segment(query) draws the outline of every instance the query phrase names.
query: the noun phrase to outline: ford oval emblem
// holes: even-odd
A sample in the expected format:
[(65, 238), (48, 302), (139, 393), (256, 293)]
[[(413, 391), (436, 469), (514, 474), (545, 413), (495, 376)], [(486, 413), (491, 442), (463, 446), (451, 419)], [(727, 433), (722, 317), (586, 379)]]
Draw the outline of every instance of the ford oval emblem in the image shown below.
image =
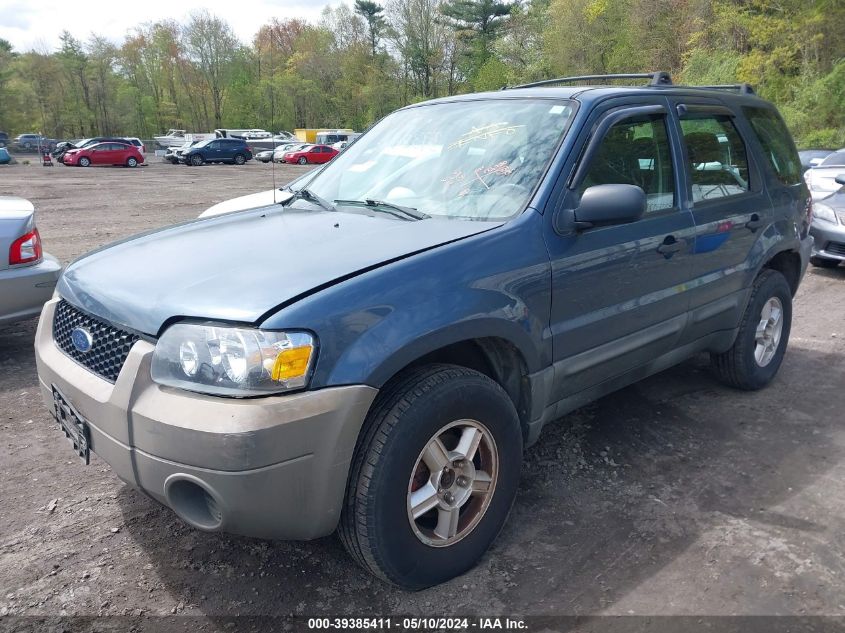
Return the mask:
[(93, 336), (86, 328), (77, 327), (71, 331), (71, 341), (74, 347), (80, 352), (85, 353), (91, 350), (93, 346)]

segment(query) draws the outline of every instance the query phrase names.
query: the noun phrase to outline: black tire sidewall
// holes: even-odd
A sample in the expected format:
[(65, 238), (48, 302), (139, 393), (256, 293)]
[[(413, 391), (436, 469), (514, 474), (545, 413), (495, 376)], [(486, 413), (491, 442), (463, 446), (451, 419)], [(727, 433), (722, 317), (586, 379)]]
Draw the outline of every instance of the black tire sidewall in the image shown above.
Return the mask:
[(308, 162), (306, 158), (302, 157), (297, 161), (300, 165), (304, 165)]
[(127, 161), (127, 166), (130, 167), (136, 167), (138, 163), (137, 160), (132, 157), (130, 157)]
[[(376, 464), (370, 490), (369, 514), (375, 519), (370, 527), (373, 531), (372, 539), (382, 553), (381, 567), (389, 579), (403, 587), (414, 589), (434, 585), (461, 574), (473, 567), (491, 544), (506, 521), (518, 487), (522, 458), (522, 438), (516, 413), (506, 395), (496, 386), (459, 379), (441, 386), (401, 414), (401, 419), (385, 443), (381, 461)], [(487, 427), (496, 442), (499, 460), (499, 472), (493, 497), (479, 524), (464, 538), (449, 547), (432, 547), (421, 542), (412, 529), (407, 512), (407, 493), (410, 476), (419, 454), (436, 432), (449, 423), (461, 419), (475, 419)]]
[[(792, 297), (791, 290), (785, 278), (779, 273), (773, 273), (768, 275), (762, 280), (747, 307), (747, 317), (743, 320), (743, 324), (738, 336), (742, 338), (743, 351), (739, 361), (744, 365), (743, 370), (752, 388), (760, 388), (769, 383), (777, 373), (784, 358), (791, 330), (792, 310)], [(776, 297), (780, 300), (783, 310), (783, 327), (777, 351), (772, 359), (765, 367), (761, 367), (756, 361), (754, 355), (756, 344), (756, 328), (759, 322), (763, 306), (771, 297)]]
[(82, 157), (84, 158), (80, 158), (78, 162), (79, 166), (86, 167), (90, 166), (90, 161), (86, 158)]
[(246, 160), (244, 156), (240, 154), (236, 154), (234, 158), (234, 163), (237, 165), (242, 165), (246, 163)]

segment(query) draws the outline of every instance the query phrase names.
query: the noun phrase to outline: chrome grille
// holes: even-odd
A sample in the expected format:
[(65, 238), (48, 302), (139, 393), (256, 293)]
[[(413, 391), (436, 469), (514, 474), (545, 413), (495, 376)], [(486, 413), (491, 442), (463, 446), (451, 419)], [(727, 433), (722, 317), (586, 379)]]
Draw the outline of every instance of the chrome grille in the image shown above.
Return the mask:
[[(111, 382), (115, 382), (132, 346), (141, 338), (134, 334), (117, 328), (103, 321), (88, 315), (78, 310), (62, 299), (56, 307), (53, 324), (53, 336), (58, 346), (63, 352), (94, 373)], [(77, 328), (83, 328), (90, 333), (92, 342), (91, 349), (84, 352), (79, 350), (72, 341), (72, 331)]]

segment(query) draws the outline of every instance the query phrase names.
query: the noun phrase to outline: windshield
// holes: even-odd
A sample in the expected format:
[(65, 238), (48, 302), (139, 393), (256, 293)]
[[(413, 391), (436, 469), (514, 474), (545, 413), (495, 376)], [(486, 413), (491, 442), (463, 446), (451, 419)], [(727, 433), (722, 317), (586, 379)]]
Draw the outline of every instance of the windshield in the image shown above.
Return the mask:
[(845, 152), (837, 151), (830, 155), (824, 160), (821, 162), (821, 166), (845, 166)]
[(400, 110), (388, 116), (343, 152), (311, 180), (303, 183), (312, 192), (325, 200), (378, 200), (412, 208), (430, 216), (482, 220), (507, 219), (522, 210), (542, 175), (571, 119), (574, 109), (570, 101), (502, 98), (498, 99), (448, 102)]

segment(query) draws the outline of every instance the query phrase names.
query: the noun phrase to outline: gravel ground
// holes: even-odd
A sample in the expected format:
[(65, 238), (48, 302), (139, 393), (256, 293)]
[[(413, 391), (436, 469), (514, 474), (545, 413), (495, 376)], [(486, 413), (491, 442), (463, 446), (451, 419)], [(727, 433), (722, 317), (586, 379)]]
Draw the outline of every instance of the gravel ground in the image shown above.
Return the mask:
[[(95, 455), (89, 468), (78, 462), (39, 398), (32, 348), (35, 321), (0, 328), (0, 615), (200, 615), (206, 630), (233, 630), (228, 615), (577, 615), (845, 615), (845, 432), (842, 425), (845, 408), (845, 267), (834, 270), (810, 269), (796, 299), (792, 338), (786, 360), (773, 386), (759, 393), (742, 393), (720, 386), (709, 373), (706, 358), (697, 358), (577, 411), (545, 430), (540, 442), (528, 451), (518, 502), (496, 545), (471, 573), (438, 587), (416, 593), (403, 592), (373, 579), (353, 565), (334, 536), (308, 543), (272, 542), (195, 531), (147, 497), (123, 485)], [(268, 165), (185, 167), (155, 163), (135, 170), (23, 166), (0, 167), (0, 195), (17, 194), (33, 200), (46, 249), (64, 261), (126, 235), (191, 218), (214, 202), (272, 187)], [(304, 168), (288, 166), (275, 170), (279, 184), (301, 174)], [(25, 619), (6, 617), (0, 625), (21, 626)]]

